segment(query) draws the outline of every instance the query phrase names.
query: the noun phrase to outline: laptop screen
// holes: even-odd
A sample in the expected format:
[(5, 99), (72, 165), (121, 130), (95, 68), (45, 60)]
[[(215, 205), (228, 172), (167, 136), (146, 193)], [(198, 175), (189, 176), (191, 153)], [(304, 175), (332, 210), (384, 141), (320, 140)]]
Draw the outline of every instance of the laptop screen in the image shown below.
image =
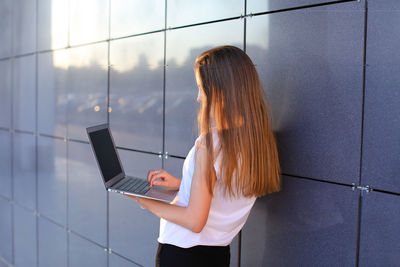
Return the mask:
[(106, 183), (107, 182), (117, 175), (123, 172), (122, 171), (112, 140), (108, 128), (103, 129), (89, 133), (90, 138), (102, 173)]

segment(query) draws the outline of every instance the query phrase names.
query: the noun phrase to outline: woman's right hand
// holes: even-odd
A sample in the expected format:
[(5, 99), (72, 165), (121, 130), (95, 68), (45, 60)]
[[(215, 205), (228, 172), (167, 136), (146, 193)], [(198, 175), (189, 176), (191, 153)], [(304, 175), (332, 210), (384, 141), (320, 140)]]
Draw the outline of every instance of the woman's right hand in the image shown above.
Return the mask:
[(181, 180), (173, 176), (161, 168), (160, 170), (151, 170), (149, 171), (147, 179), (150, 184), (151, 188), (153, 185), (162, 186), (173, 189), (179, 189), (181, 181)]

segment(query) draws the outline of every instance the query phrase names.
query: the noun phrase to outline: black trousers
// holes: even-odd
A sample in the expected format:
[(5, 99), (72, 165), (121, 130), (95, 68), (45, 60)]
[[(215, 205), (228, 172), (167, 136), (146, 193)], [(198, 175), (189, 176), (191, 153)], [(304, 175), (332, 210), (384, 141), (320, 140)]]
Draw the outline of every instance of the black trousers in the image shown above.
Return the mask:
[(156, 267), (205, 267), (229, 267), (230, 261), (230, 246), (196, 246), (189, 248), (181, 248), (173, 245), (167, 244), (160, 244), (159, 244), (156, 256)]

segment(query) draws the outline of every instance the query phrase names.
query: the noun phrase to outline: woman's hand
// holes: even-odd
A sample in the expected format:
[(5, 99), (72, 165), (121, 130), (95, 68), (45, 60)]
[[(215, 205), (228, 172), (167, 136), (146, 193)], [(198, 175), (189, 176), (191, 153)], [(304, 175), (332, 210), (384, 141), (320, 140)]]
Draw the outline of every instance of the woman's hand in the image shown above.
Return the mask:
[(179, 189), (181, 181), (181, 180), (173, 176), (161, 168), (160, 170), (151, 170), (149, 171), (147, 179), (150, 184), (151, 188), (154, 185), (162, 186), (173, 189)]

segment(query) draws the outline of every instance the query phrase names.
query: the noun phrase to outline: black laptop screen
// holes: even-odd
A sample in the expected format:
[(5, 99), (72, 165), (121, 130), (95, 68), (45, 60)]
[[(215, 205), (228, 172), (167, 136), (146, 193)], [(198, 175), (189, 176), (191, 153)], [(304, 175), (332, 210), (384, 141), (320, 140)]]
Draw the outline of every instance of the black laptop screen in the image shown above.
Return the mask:
[(118, 174), (122, 172), (122, 170), (116, 154), (110, 134), (107, 128), (89, 133), (90, 137), (101, 171), (106, 182), (113, 178)]

